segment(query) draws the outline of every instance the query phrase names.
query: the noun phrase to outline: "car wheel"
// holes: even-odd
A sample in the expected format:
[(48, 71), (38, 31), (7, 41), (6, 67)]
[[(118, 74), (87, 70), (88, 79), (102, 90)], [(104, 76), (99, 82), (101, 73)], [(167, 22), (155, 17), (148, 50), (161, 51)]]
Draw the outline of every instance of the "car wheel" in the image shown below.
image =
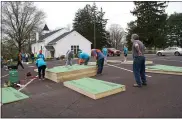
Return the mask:
[(162, 53), (160, 52), (156, 55), (161, 56), (162, 56)]
[(174, 54), (175, 56), (179, 56), (181, 54), (179, 52), (175, 52)]

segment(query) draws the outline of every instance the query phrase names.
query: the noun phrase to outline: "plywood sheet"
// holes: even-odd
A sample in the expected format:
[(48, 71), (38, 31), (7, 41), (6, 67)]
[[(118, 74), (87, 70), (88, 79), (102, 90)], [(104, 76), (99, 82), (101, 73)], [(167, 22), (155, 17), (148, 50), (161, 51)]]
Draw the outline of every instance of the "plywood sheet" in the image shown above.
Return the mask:
[(63, 83), (64, 85), (65, 86), (80, 93), (89, 97), (93, 99), (98, 99), (111, 95), (127, 90), (125, 89), (125, 85), (118, 84), (104, 81), (91, 78), (81, 78), (81, 79), (69, 81), (67, 81)]
[(7, 88), (2, 88), (2, 103), (4, 104), (13, 102), (21, 100), (28, 98), (30, 97), (22, 93), (11, 87), (5, 87)]

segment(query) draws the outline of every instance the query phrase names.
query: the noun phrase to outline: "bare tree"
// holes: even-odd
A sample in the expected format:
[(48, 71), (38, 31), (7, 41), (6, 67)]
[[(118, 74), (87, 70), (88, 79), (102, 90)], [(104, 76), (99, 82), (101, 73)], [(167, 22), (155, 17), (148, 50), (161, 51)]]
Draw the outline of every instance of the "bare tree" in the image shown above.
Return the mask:
[(69, 31), (71, 31), (71, 24), (67, 24), (66, 29)]
[(112, 24), (109, 29), (110, 37), (110, 42), (111, 46), (116, 48), (117, 49), (118, 49), (121, 43), (123, 36), (124, 38), (125, 33), (123, 28), (118, 24)]
[(31, 35), (32, 34), (37, 30), (39, 26), (43, 23), (45, 16), (44, 12), (37, 9), (33, 2), (2, 2), (1, 6), (2, 10), (2, 33), (6, 34), (10, 39), (14, 41), (14, 42), (17, 46), (19, 51), (23, 50), (22, 49), (23, 44), (29, 40)]

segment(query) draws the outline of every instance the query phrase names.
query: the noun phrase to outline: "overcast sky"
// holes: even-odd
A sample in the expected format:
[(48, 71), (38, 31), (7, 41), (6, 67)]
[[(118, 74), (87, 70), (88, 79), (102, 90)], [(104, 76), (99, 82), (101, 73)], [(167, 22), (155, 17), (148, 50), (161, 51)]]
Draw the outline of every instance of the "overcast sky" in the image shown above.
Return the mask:
[[(93, 2), (35, 2), (35, 4), (38, 8), (42, 10), (46, 13), (46, 17), (45, 21), (51, 31), (52, 30), (59, 28), (66, 27), (68, 23), (69, 24), (72, 26), (73, 20), (75, 16), (76, 11), (80, 8), (82, 8), (87, 4), (93, 5)], [(134, 9), (134, 5), (133, 2), (96, 2), (96, 5), (100, 8), (102, 7), (104, 12), (106, 12), (105, 14), (105, 18), (109, 19), (107, 26), (107, 28), (112, 24), (120, 24), (125, 30), (127, 27), (127, 23), (131, 21), (137, 19), (129, 12)], [(170, 2), (168, 5), (167, 9), (166, 7), (166, 13), (171, 14), (175, 12), (182, 13), (182, 2)]]

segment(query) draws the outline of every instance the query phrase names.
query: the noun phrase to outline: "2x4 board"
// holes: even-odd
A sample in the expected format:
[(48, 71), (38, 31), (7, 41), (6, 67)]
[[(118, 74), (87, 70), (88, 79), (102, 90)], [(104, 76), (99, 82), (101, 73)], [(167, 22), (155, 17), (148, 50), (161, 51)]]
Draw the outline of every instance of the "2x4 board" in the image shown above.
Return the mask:
[[(133, 64), (133, 61), (127, 61), (125, 62), (120, 62), (123, 64)], [(153, 61), (145, 61), (146, 66), (148, 64), (153, 64)]]
[(92, 66), (78, 65), (73, 65), (71, 66), (60, 66), (49, 69), (46, 69), (45, 75), (45, 79), (46, 78), (53, 81), (58, 83), (61, 82), (72, 80), (79, 79), (81, 78), (95, 76), (97, 73), (97, 68), (96, 66)]
[(91, 78), (81, 78), (81, 79), (69, 81), (67, 81), (63, 83), (64, 85), (65, 86), (71, 89), (84, 95), (96, 100), (97, 99), (98, 99), (111, 95), (121, 92), (126, 90), (125, 85), (115, 84), (117, 83), (112, 83), (104, 81)]
[(182, 75), (182, 67), (171, 66), (165, 65), (155, 65), (153, 66), (147, 66), (146, 68), (146, 72), (155, 73), (167, 74), (176, 75)]
[[(115, 63), (128, 64), (133, 64), (133, 61), (129, 61), (123, 62), (119, 60), (107, 60), (108, 63)], [(153, 64), (153, 61), (146, 61), (145, 64)]]

